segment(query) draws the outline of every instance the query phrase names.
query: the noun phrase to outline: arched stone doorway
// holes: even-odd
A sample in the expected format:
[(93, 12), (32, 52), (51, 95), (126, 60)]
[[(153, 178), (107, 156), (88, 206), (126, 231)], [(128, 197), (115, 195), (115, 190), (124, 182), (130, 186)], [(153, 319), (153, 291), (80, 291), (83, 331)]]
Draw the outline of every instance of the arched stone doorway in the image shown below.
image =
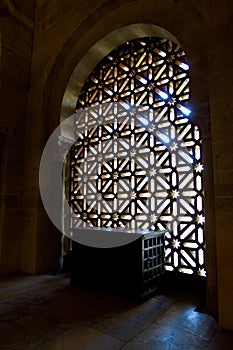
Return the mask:
[[(125, 41), (147, 36), (159, 36), (167, 38), (178, 44), (179, 44), (178, 40), (169, 32), (162, 28), (155, 25), (142, 23), (144, 24), (135, 24), (122, 27), (110, 33), (93, 45), (79, 61), (72, 73), (64, 92), (61, 108), (60, 120), (62, 121), (74, 112), (78, 96), (85, 81), (90, 73), (98, 62), (104, 57), (113, 49)], [(216, 300), (212, 292), (216, 285), (215, 252), (215, 239), (213, 227), (213, 218), (214, 214), (211, 208), (212, 192), (212, 186), (211, 181), (207, 181), (210, 177), (211, 171), (211, 140), (209, 136), (209, 116), (208, 107), (198, 106), (199, 107), (194, 106), (194, 119), (200, 127), (203, 137), (203, 148), (204, 158), (207, 162), (205, 166), (206, 171), (204, 177), (204, 187), (206, 183), (206, 191), (205, 206), (207, 215), (206, 230), (207, 252), (206, 264), (207, 266), (207, 299), (208, 307), (211, 312), (216, 314)], [(199, 97), (194, 93), (191, 100), (195, 102)], [(202, 115), (196, 113), (202, 111)], [(193, 79), (191, 71), (191, 80)]]
[[(201, 11), (195, 6), (185, 6), (177, 1), (172, 7), (168, 1), (155, 3), (150, 0), (145, 7), (143, 2), (139, 2), (132, 7), (131, 2), (124, 2), (122, 5), (120, 1), (106, 5), (95, 11), (94, 15), (84, 22), (76, 24), (74, 31), (67, 33), (65, 39), (48, 71), (46, 67), (41, 79), (31, 92), (31, 99), (29, 111), (35, 118), (35, 129), (44, 117), (47, 130), (42, 131), (45, 139), (59, 123), (60, 111), (62, 115), (61, 119), (67, 118), (73, 111), (72, 101), (74, 96), (76, 97), (89, 73), (94, 67), (109, 51), (123, 42), (138, 37), (160, 35), (168, 38), (176, 42), (176, 36), (181, 41), (181, 45), (185, 50), (192, 68), (191, 88), (192, 92), (191, 103), (194, 109), (194, 118), (202, 133), (203, 143), (203, 152), (205, 160), (205, 171), (204, 178), (205, 194), (207, 257), (207, 288), (209, 311), (216, 314), (217, 307), (216, 290), (217, 286), (216, 277), (216, 247), (214, 219), (212, 165), (212, 160), (210, 130), (210, 118), (208, 106), (208, 72), (206, 68), (207, 58), (203, 50), (204, 39), (203, 35), (204, 23)], [(93, 62), (91, 49), (97, 44), (111, 36), (115, 32), (125, 37), (115, 36), (114, 40), (110, 42), (110, 46), (95, 52)], [(79, 67), (78, 89), (73, 95), (72, 79), (75, 68)], [(41, 238), (40, 229), (36, 227), (34, 234), (40, 242)], [(33, 99), (42, 101), (40, 108), (34, 108)], [(143, 23), (148, 32), (140, 33), (141, 25), (131, 23)], [(139, 33), (130, 31), (131, 26), (138, 27)], [(168, 28), (170, 32), (163, 29)], [(158, 26), (151, 23), (160, 24)], [(82, 71), (86, 73), (82, 76)]]
[[(112, 129), (119, 138), (129, 135), (132, 146), (139, 139), (140, 147), (145, 147), (132, 164), (132, 159), (121, 161), (119, 157), (112, 166), (109, 162), (104, 167), (105, 177), (111, 178), (112, 172), (121, 170), (120, 179), (109, 181), (105, 186), (106, 196), (101, 191), (100, 197), (106, 197), (108, 202), (103, 207), (103, 212), (97, 214), (96, 210), (85, 210), (87, 202), (81, 199), (94, 191), (92, 182), (82, 193), (78, 194), (76, 188), (80, 188), (80, 180), (76, 179), (77, 175), (71, 176), (71, 185), (74, 189), (71, 193), (70, 199), (75, 207), (79, 207), (78, 213), (82, 218), (84, 212), (90, 225), (102, 227), (124, 227), (133, 229), (167, 230), (166, 239), (166, 266), (167, 270), (192, 274), (205, 275), (205, 261), (204, 257), (205, 245), (204, 230), (202, 158), (200, 131), (188, 117), (190, 110), (185, 106), (189, 99), (189, 83), (188, 66), (184, 51), (179, 45), (168, 39), (145, 37), (126, 42), (112, 52), (99, 63), (87, 80), (77, 103), (77, 109), (85, 107), (101, 105), (116, 100), (127, 108), (140, 105), (145, 116), (147, 107), (154, 113), (154, 118), (148, 117), (148, 122), (166, 138), (153, 137), (151, 133), (151, 125), (143, 132), (135, 127), (131, 130), (131, 136), (119, 126), (109, 124), (104, 130), (104, 139), (112, 140)], [(86, 149), (81, 140), (74, 149), (71, 161), (71, 173), (76, 174), (80, 171), (79, 164), (83, 164), (83, 158), (79, 159), (81, 153), (80, 148)], [(148, 169), (150, 163), (155, 164), (153, 170), (156, 174), (145, 176), (145, 171), (137, 163), (137, 159), (142, 165), (145, 161)], [(89, 146), (96, 142), (92, 132), (84, 137), (89, 140)], [(97, 198), (90, 204), (93, 209), (98, 204), (101, 209), (101, 204)], [(115, 220), (109, 207), (114, 204)], [(100, 144), (102, 139), (100, 131), (96, 132)], [(101, 182), (107, 182), (100, 178), (97, 186), (101, 188)], [(135, 193), (135, 198), (131, 199), (131, 192)], [(78, 135), (80, 125), (76, 125)], [(159, 163), (164, 170), (157, 168)], [(75, 221), (76, 215), (70, 214)]]

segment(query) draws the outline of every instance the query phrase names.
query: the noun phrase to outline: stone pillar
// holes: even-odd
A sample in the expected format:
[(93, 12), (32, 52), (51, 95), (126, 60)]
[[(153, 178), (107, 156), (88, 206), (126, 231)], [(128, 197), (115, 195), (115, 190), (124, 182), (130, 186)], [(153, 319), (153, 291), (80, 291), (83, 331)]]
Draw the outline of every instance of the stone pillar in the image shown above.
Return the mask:
[[(3, 275), (16, 273), (21, 271), (21, 238), (23, 234), (25, 225), (24, 208), (24, 186), (27, 181), (24, 176), (24, 165), (27, 160), (27, 149), (25, 143), (25, 125), (27, 117), (27, 98), (30, 82), (32, 44), (33, 28), (24, 23), (18, 18), (14, 17), (7, 9), (1, 6), (1, 10), (4, 15), (1, 19), (0, 26), (1, 37), (0, 78), (0, 103), (1, 107), (0, 120), (0, 130), (5, 130), (1, 136), (1, 152), (0, 205), (0, 274)], [(33, 15), (33, 5), (30, 13)], [(17, 15), (21, 12), (18, 10)]]
[(213, 168), (215, 195), (216, 228), (217, 246), (217, 262), (218, 284), (219, 318), (220, 325), (226, 328), (233, 329), (233, 305), (232, 301), (233, 289), (233, 214), (233, 157), (232, 153), (233, 141), (232, 137), (233, 131), (233, 120), (232, 116), (233, 112), (232, 93), (233, 93), (232, 84), (233, 69), (232, 62), (233, 58), (232, 9), (232, 2), (229, 0), (221, 0), (216, 3), (209, 1), (207, 14), (208, 22), (207, 42), (208, 46), (209, 95), (210, 112), (211, 120), (211, 129), (213, 144)]

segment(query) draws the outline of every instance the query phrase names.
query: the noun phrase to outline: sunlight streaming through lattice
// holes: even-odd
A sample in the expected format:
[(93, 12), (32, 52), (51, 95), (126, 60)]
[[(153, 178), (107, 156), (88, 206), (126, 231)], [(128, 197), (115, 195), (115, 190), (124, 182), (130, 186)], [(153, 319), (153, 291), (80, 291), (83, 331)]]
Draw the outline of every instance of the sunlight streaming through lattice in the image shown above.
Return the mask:
[[(98, 64), (88, 78), (81, 92), (75, 110), (88, 107), (93, 108), (89, 113), (83, 114), (83, 119), (78, 121), (76, 127), (77, 141), (71, 152), (71, 171), (70, 200), (73, 209), (71, 228), (77, 225), (77, 217), (82, 219), (87, 226), (110, 227), (127, 227), (134, 229), (167, 230), (166, 241), (166, 268), (171, 271), (176, 270), (184, 273), (205, 275), (205, 253), (203, 195), (203, 175), (202, 148), (200, 130), (190, 121), (191, 109), (188, 104), (190, 91), (189, 76), (189, 67), (184, 51), (176, 44), (168, 40), (159, 38), (142, 38), (125, 43), (113, 51)], [(109, 110), (105, 110), (104, 104), (114, 101), (120, 103), (125, 121), (117, 122), (117, 118), (113, 121), (107, 119)], [(103, 119), (102, 124), (92, 128), (91, 118), (98, 118), (93, 107), (103, 104)], [(81, 169), (92, 175), (92, 180), (80, 185)], [(135, 106), (142, 106), (137, 126), (135, 122)], [(150, 165), (149, 175), (143, 170)], [(86, 132), (80, 134), (80, 128)]]

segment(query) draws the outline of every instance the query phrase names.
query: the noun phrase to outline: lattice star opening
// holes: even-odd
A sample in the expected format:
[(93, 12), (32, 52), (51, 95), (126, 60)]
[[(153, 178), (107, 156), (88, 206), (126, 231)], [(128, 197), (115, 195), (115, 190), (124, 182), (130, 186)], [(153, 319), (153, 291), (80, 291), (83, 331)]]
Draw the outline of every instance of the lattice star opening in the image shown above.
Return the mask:
[[(156, 230), (167, 230), (166, 241), (166, 269), (205, 276), (205, 245), (204, 230), (202, 142), (199, 129), (190, 119), (191, 110), (188, 104), (190, 89), (189, 66), (183, 49), (171, 41), (159, 38), (143, 38), (127, 42), (115, 49), (98, 64), (85, 83), (78, 99), (76, 110), (88, 107), (92, 108), (112, 102), (117, 102), (121, 104), (131, 106), (132, 121), (118, 123), (103, 121), (92, 129), (86, 113), (83, 118), (83, 124), (86, 128), (83, 134), (79, 135), (80, 121), (75, 127), (79, 136), (71, 152), (70, 201), (73, 211), (71, 215), (71, 231), (76, 225), (80, 216), (87, 226), (108, 227), (123, 227)], [(134, 105), (154, 111), (152, 116), (141, 117), (141, 127), (132, 123), (135, 110)], [(85, 166), (93, 177), (93, 181), (87, 182), (80, 188), (80, 165)], [(95, 166), (99, 170), (94, 173), (92, 154), (93, 147), (105, 147), (104, 158), (100, 156)], [(124, 157), (125, 139), (130, 146), (130, 157)], [(145, 172), (146, 164), (150, 164), (150, 175)], [(106, 203), (103, 209), (97, 199)], [(156, 128), (156, 136), (152, 134)]]

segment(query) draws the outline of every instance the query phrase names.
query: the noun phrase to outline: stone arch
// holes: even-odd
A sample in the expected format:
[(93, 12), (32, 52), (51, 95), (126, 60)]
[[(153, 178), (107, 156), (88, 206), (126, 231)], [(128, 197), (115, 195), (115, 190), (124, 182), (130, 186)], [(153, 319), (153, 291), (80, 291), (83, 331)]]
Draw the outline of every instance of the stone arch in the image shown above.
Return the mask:
[[(208, 83), (207, 70), (203, 67), (207, 61), (206, 56), (203, 52), (203, 44), (205, 48), (205, 40), (202, 35), (203, 22), (201, 13), (196, 9), (190, 8), (178, 3), (174, 4), (172, 12), (167, 1), (157, 4), (150, 0), (146, 9), (141, 2), (139, 13), (139, 1), (134, 12), (129, 13), (131, 3), (127, 2), (128, 7), (126, 12), (123, 4), (116, 6), (109, 15), (105, 11), (101, 19), (97, 15), (95, 23), (91, 18), (83, 30), (79, 33), (77, 28), (64, 45), (48, 75), (45, 85), (42, 105), (43, 113), (49, 118), (51, 128), (58, 125), (59, 121), (69, 116), (73, 106), (73, 101), (86, 77), (96, 63), (112, 48), (108, 46), (106, 39), (119, 32), (123, 37), (115, 39), (114, 46), (121, 42), (128, 34), (128, 28), (135, 29), (135, 32), (129, 34), (133, 39), (139, 36), (141, 30), (147, 30), (146, 35), (162, 34), (176, 41), (177, 36), (188, 57), (191, 67), (191, 88), (192, 94), (191, 101), (193, 105), (195, 121), (202, 131), (204, 157), (206, 161), (206, 169), (204, 181), (205, 193), (205, 205), (207, 216), (206, 232), (207, 242), (207, 266), (208, 276), (207, 281), (208, 309), (215, 314), (217, 306), (216, 299), (216, 243), (214, 223), (214, 210), (212, 206), (213, 194), (211, 141), (209, 129), (210, 119), (208, 104)], [(77, 73), (82, 71), (84, 60), (86, 66), (79, 78), (79, 85), (76, 93), (73, 93), (73, 80)], [(103, 51), (96, 50), (101, 39), (107, 44)], [(109, 27), (103, 24), (103, 20), (107, 18)], [(164, 16), (167, 9), (169, 16)], [(190, 28), (196, 28), (194, 33)], [(91, 58), (95, 51), (96, 56)], [(89, 38), (90, 42), (86, 43)]]
[(123, 43), (141, 37), (161, 37), (169, 39), (178, 44), (179, 44), (178, 40), (168, 31), (163, 28), (153, 24), (143, 23), (133, 24), (119, 28), (108, 34), (93, 45), (86, 53), (78, 63), (73, 72), (66, 87), (62, 102), (60, 120), (62, 121), (74, 112), (79, 93), (86, 79), (95, 66), (111, 51)]
[[(202, 15), (197, 6), (184, 4), (176, 0), (172, 6), (169, 0), (160, 1), (156, 3), (152, 0), (147, 1), (147, 6), (141, 1), (120, 1), (108, 2), (99, 8), (83, 22), (79, 24), (67, 39), (49, 70), (47, 74), (45, 71), (41, 76), (47, 76), (41, 87), (43, 88), (42, 105), (42, 111), (44, 115), (50, 116), (51, 131), (60, 123), (60, 117), (63, 119), (69, 115), (66, 104), (64, 98), (64, 94), (68, 92), (67, 86), (72, 92), (72, 78), (77, 66), (82, 63), (84, 57), (88, 58), (88, 53), (98, 47), (98, 42), (107, 44), (103, 51), (95, 52), (96, 58), (91, 62), (85, 64), (91, 70), (94, 63), (99, 61), (110, 49), (115, 47), (124, 41), (127, 36), (132, 39), (143, 36), (142, 30), (147, 30), (143, 34), (147, 36), (159, 35), (177, 42), (179, 37), (179, 44), (184, 48), (188, 58), (194, 58), (195, 62), (198, 54), (203, 55), (202, 35), (203, 19)], [(197, 66), (197, 75), (203, 75)], [(110, 37), (112, 41), (112, 45), (108, 40)], [(117, 32), (123, 37), (118, 37)], [(60, 103), (54, 103), (55, 100)], [(87, 71), (85, 67), (86, 75)]]

